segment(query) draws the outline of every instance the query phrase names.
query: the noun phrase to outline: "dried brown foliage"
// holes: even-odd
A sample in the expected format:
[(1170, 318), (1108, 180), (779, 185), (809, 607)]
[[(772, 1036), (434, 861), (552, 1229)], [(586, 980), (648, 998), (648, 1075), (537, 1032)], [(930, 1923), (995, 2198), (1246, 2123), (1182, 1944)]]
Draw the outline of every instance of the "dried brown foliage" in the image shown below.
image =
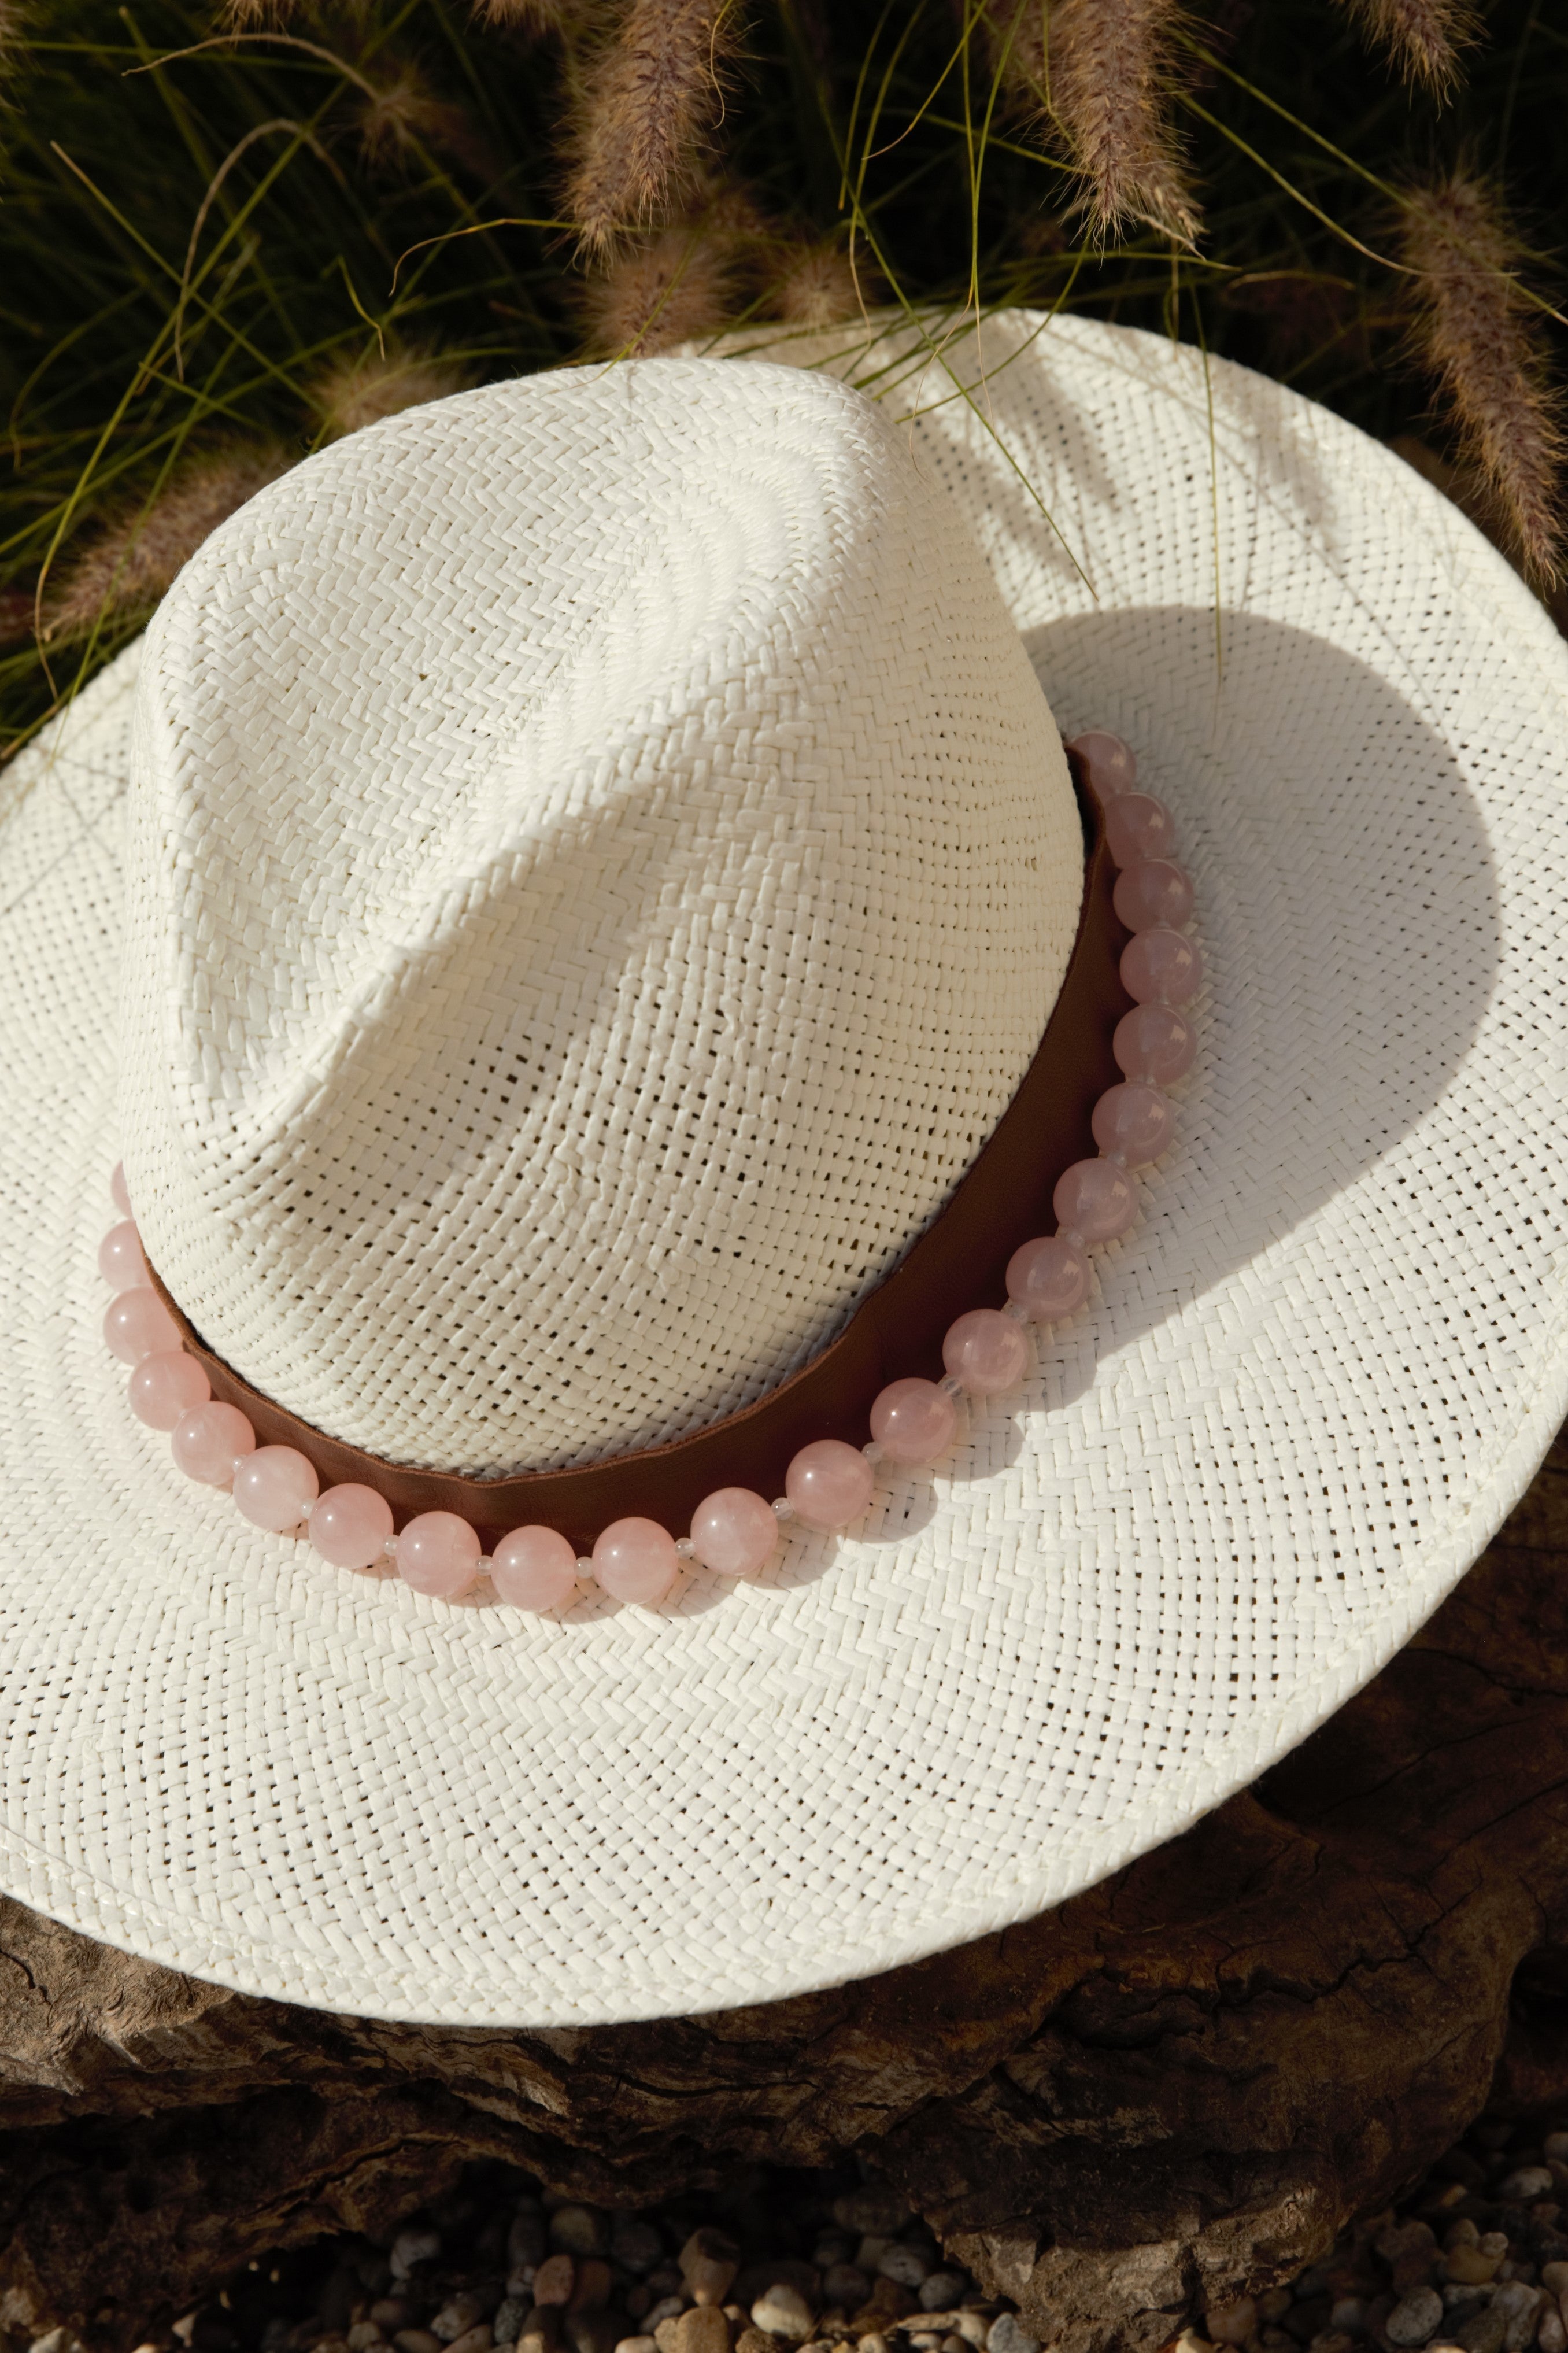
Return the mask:
[(328, 438), (339, 438), (410, 407), (447, 396), (464, 388), (467, 378), (463, 369), (426, 350), (391, 351), (334, 364), (317, 379), (310, 393)]
[(1123, 222), (1139, 219), (1187, 244), (1195, 240), (1200, 221), (1169, 113), (1168, 97), (1173, 79), (1173, 47), (1181, 15), (1174, 0), (1058, 0), (1049, 20), (1049, 88), (1052, 115), (1086, 185), (1085, 204), (1094, 235), (1104, 237)]
[(740, 259), (733, 239), (689, 227), (665, 229), (622, 250), (585, 288), (584, 305), (590, 349), (604, 355), (649, 355), (718, 331), (732, 317)]
[(1458, 51), (1477, 35), (1476, 19), (1461, 0), (1345, 0), (1368, 38), (1385, 52), (1410, 80), (1422, 82), (1439, 95), (1447, 93), (1458, 79)]
[(360, 145), (366, 164), (374, 169), (389, 167), (404, 161), (421, 145), (446, 143), (452, 110), (436, 95), (416, 65), (405, 61), (371, 90), (357, 94), (356, 115)]
[(169, 480), (149, 508), (128, 507), (108, 521), (67, 570), (57, 591), (47, 600), (42, 622), (45, 640), (58, 641), (87, 634), (100, 620), (123, 620), (150, 614), (184, 564), (215, 528), (282, 471), (289, 462), (279, 450), (265, 448), (235, 449), (197, 460)]
[(565, 203), (587, 253), (603, 255), (629, 232), (652, 221), (691, 189), (700, 168), (702, 145), (721, 100), (721, 69), (739, 37), (741, 20), (737, 0), (629, 0), (620, 23), (585, 79), (575, 142), (576, 156)]
[(1563, 440), (1559, 399), (1549, 385), (1546, 359), (1516, 271), (1520, 253), (1494, 193), (1476, 174), (1461, 170), (1444, 181), (1406, 190), (1402, 202), (1402, 257), (1414, 276), (1416, 347), (1425, 364), (1440, 382), (1467, 456), (1490, 491), (1529, 575), (1546, 586), (1561, 576)]

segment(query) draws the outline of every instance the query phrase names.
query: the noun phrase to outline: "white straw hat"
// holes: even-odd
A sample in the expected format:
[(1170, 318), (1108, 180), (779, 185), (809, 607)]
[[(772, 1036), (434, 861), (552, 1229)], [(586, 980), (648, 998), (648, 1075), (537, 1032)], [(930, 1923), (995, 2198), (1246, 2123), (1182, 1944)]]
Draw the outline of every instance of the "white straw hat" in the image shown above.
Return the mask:
[[(374, 2015), (479, 2024), (579, 2024), (760, 2001), (885, 1968), (1045, 1909), (1185, 1826), (1298, 1742), (1406, 1639), (1485, 1544), (1563, 1418), (1565, 649), (1500, 558), (1398, 459), (1271, 383), (1131, 332), (1011, 313), (925, 366), (906, 335), (862, 364), (887, 393), (875, 412), (822, 375), (680, 361), (500, 386), (391, 420), (296, 470), (226, 525), (183, 575), (153, 628), (15, 767), (0, 845), (5, 1525), (0, 1560), (5, 1774), (0, 1885), (89, 1934), (247, 1991)], [(441, 1602), (249, 1526), (128, 1412), (95, 1263), (121, 1149), (153, 1265), (219, 1355), (286, 1410), (391, 1462), (474, 1472), (563, 1470), (679, 1436), (777, 1388), (873, 1289), (995, 1130), (1058, 997), (1084, 884), (1077, 813), (1034, 670), (1062, 729), (1116, 728), (1174, 815), (1205, 962), (1197, 1060), (1135, 1229), (1097, 1256), (1094, 1295), (933, 1472), (888, 1473), (847, 1535), (790, 1529), (770, 1568), (735, 1582), (690, 1566), (659, 1608)]]

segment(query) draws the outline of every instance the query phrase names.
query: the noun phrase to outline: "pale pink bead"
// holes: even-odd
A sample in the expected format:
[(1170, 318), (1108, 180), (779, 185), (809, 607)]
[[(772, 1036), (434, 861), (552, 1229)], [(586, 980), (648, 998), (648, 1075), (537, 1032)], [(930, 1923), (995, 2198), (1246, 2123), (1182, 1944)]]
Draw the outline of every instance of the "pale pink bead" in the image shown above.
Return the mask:
[(1187, 922), (1193, 911), (1193, 889), (1184, 869), (1171, 860), (1144, 858), (1129, 863), (1120, 874), (1113, 893), (1113, 907), (1120, 921), (1135, 933), (1162, 925), (1175, 928)]
[(490, 1574), (499, 1599), (510, 1604), (537, 1611), (561, 1608), (575, 1592), (578, 1577), (574, 1549), (563, 1535), (542, 1525), (530, 1525), (510, 1532), (494, 1548)]
[(1089, 1291), (1089, 1266), (1081, 1254), (1061, 1235), (1037, 1238), (1023, 1244), (1009, 1261), (1005, 1275), (1008, 1293), (1037, 1321), (1049, 1324), (1071, 1314), (1081, 1305)]
[(1167, 1087), (1187, 1072), (1195, 1052), (1195, 1034), (1185, 1018), (1170, 1007), (1151, 1003), (1137, 1006), (1120, 1020), (1111, 1043), (1115, 1059), (1126, 1077)]
[(156, 1352), (144, 1357), (131, 1374), (127, 1393), (132, 1412), (147, 1426), (163, 1431), (172, 1431), (184, 1414), (209, 1400), (211, 1394), (210, 1383), (200, 1365), (181, 1349)]
[(591, 1555), (598, 1582), (615, 1599), (652, 1604), (663, 1599), (673, 1583), (680, 1564), (673, 1539), (665, 1528), (646, 1517), (629, 1516), (614, 1523), (598, 1535)]
[(1106, 837), (1112, 859), (1119, 868), (1125, 868), (1136, 860), (1168, 858), (1173, 853), (1175, 828), (1171, 814), (1163, 803), (1147, 793), (1128, 792), (1118, 795), (1106, 807), (1104, 820)]
[(175, 1351), (182, 1347), (181, 1335), (166, 1308), (149, 1286), (126, 1290), (112, 1301), (103, 1318), (103, 1334), (110, 1349), (122, 1362), (133, 1366), (153, 1353)]
[(196, 1406), (183, 1415), (171, 1434), (171, 1450), (177, 1467), (192, 1479), (217, 1486), (227, 1485), (238, 1462), (256, 1450), (255, 1434), (250, 1421), (237, 1408), (216, 1400)]
[(943, 1337), (942, 1353), (946, 1371), (972, 1392), (981, 1395), (997, 1394), (1015, 1388), (1023, 1377), (1029, 1357), (1029, 1340), (1021, 1324), (1001, 1311), (984, 1308), (971, 1311), (956, 1319)]
[(1137, 763), (1131, 747), (1119, 736), (1107, 731), (1089, 731), (1073, 740), (1069, 746), (1086, 763), (1090, 785), (1100, 800), (1131, 789), (1136, 781)]
[(1195, 945), (1179, 932), (1155, 928), (1137, 934), (1124, 949), (1120, 966), (1121, 983), (1136, 1002), (1162, 1001), (1179, 1006), (1194, 995), (1202, 976), (1201, 957)]
[(1171, 1107), (1161, 1092), (1142, 1082), (1125, 1082), (1103, 1092), (1096, 1103), (1090, 1121), (1095, 1140), (1104, 1154), (1121, 1154), (1130, 1167), (1140, 1167), (1157, 1158), (1169, 1141), (1172, 1125)]
[(319, 1493), (319, 1480), (313, 1466), (300, 1451), (284, 1445), (267, 1445), (247, 1455), (235, 1469), (233, 1493), (237, 1509), (249, 1524), (271, 1532), (285, 1534), (307, 1519)]
[(410, 1518), (397, 1536), (396, 1568), (403, 1580), (416, 1591), (437, 1598), (453, 1599), (473, 1582), (482, 1550), (478, 1535), (470, 1524), (458, 1514), (437, 1510)]
[(1052, 1202), (1060, 1226), (1066, 1230), (1078, 1232), (1089, 1241), (1106, 1240), (1124, 1233), (1136, 1217), (1137, 1197), (1134, 1182), (1117, 1164), (1102, 1159), (1084, 1159), (1072, 1165), (1057, 1183)]
[(692, 1517), (690, 1535), (695, 1556), (705, 1567), (718, 1575), (732, 1577), (756, 1574), (773, 1556), (779, 1540), (779, 1522), (769, 1503), (754, 1491), (729, 1486), (707, 1496)]
[(803, 1448), (791, 1461), (785, 1476), (785, 1493), (798, 1518), (807, 1526), (823, 1531), (838, 1530), (863, 1515), (870, 1502), (875, 1484), (871, 1465), (858, 1450), (838, 1440), (820, 1440)]
[(393, 1532), (394, 1517), (389, 1504), (374, 1490), (359, 1482), (344, 1482), (324, 1490), (308, 1514), (310, 1541), (323, 1558), (334, 1566), (360, 1570), (379, 1560)]
[(870, 1409), (869, 1422), (872, 1437), (890, 1461), (908, 1465), (926, 1465), (937, 1461), (951, 1448), (957, 1428), (957, 1410), (953, 1401), (938, 1385), (920, 1377), (906, 1377), (889, 1384), (879, 1392)]
[(134, 1221), (126, 1219), (108, 1229), (98, 1250), (99, 1272), (117, 1293), (136, 1287), (149, 1287), (149, 1271)]
[(112, 1200), (123, 1216), (130, 1217), (132, 1213), (122, 1163), (118, 1163), (112, 1172), (110, 1187)]

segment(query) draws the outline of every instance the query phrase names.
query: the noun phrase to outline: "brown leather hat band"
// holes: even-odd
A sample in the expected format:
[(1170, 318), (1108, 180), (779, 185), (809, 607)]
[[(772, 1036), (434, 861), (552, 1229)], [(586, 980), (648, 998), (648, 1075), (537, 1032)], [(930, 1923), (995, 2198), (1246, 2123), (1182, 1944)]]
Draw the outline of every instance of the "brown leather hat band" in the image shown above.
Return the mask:
[(1071, 759), (1089, 848), (1079, 931), (1062, 988), (1035, 1057), (1012, 1102), (946, 1206), (823, 1353), (760, 1400), (684, 1439), (584, 1467), (484, 1481), (407, 1469), (328, 1437), (260, 1395), (206, 1347), (153, 1271), (153, 1281), (209, 1379), (215, 1398), (237, 1405), (250, 1419), (259, 1444), (289, 1444), (309, 1457), (324, 1487), (350, 1481), (373, 1486), (391, 1504), (397, 1527), (423, 1511), (449, 1510), (472, 1523), (488, 1550), (510, 1528), (539, 1523), (561, 1531), (582, 1555), (608, 1524), (626, 1515), (647, 1516), (682, 1535), (701, 1500), (721, 1486), (750, 1487), (769, 1499), (782, 1494), (786, 1466), (800, 1447), (823, 1437), (864, 1443), (871, 1401), (889, 1381), (910, 1375), (942, 1377), (942, 1339), (950, 1323), (971, 1307), (1004, 1303), (1005, 1264), (1023, 1240), (1056, 1229), (1051, 1196), (1064, 1168), (1096, 1151), (1089, 1121), (1096, 1098), (1121, 1077), (1111, 1052), (1112, 1029), (1130, 1004), (1118, 972), (1128, 934), (1111, 907), (1115, 877), (1097, 806)]

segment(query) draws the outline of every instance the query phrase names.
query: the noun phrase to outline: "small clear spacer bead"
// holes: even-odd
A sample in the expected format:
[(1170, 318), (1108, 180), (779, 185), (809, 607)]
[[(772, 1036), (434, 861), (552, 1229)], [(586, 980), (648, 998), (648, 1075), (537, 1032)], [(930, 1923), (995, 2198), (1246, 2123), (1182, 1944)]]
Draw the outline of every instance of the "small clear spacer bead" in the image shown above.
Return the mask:
[(949, 1374), (945, 1376), (938, 1385), (942, 1392), (952, 1399), (959, 1399), (965, 1395), (964, 1386), (957, 1377)]
[(1127, 1165), (1125, 1152), (1119, 1150), (1101, 1152), (1099, 1156), (1115, 1166), (1125, 1168)]
[(1073, 1229), (1059, 1229), (1060, 1238), (1076, 1251), (1081, 1252), (1085, 1247), (1085, 1238), (1080, 1230)]
[(685, 1559), (695, 1558), (695, 1549), (692, 1540), (688, 1536), (675, 1540), (675, 1550), (679, 1556)]
[(1012, 1320), (1020, 1323), (1027, 1322), (1030, 1317), (1030, 1311), (1024, 1302), (1010, 1297), (1005, 1307), (1002, 1312)]
[(871, 1440), (863, 1445), (860, 1451), (867, 1461), (874, 1466), (879, 1464), (884, 1458), (883, 1450), (877, 1441)]
[(398, 1536), (395, 1534), (386, 1538), (383, 1549), (383, 1556), (391, 1561), (396, 1561), (398, 1546)]
[(793, 1504), (785, 1497), (773, 1499), (771, 1508), (776, 1518), (782, 1523), (787, 1523), (795, 1518), (795, 1513)]
[(595, 1577), (595, 1565), (590, 1556), (579, 1556), (574, 1563), (579, 1577), (593, 1582)]

